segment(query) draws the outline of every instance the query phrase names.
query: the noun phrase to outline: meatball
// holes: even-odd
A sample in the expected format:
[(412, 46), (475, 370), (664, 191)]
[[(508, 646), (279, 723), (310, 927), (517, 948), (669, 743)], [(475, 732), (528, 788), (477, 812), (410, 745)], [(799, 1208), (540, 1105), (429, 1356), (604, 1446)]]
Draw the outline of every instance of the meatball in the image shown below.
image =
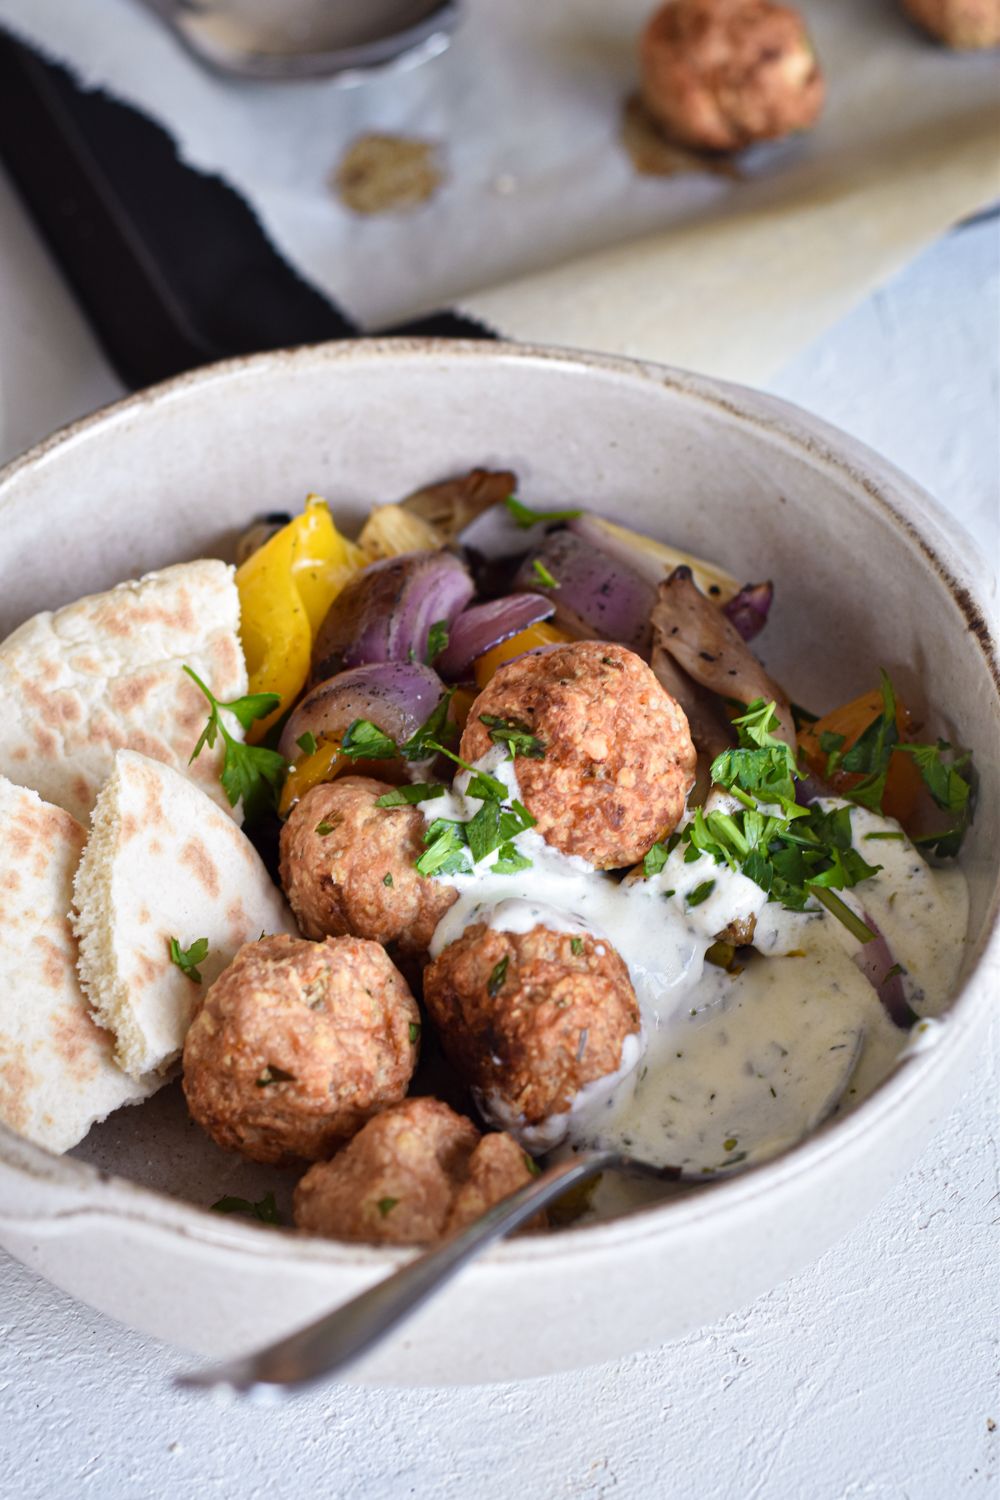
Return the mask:
[(953, 49), (985, 49), (1000, 46), (1000, 0), (903, 0), (904, 7), (910, 16), (929, 33)]
[(583, 1087), (610, 1077), (639, 1059), (640, 1014), (626, 966), (611, 944), (588, 933), (565, 933), (539, 925), (525, 933), (502, 931), (476, 922), (440, 953), (425, 972), (424, 1000), (450, 1062), (471, 1086), (484, 1117), (511, 1129), (525, 1144), (547, 1149), (565, 1135), (565, 1116)]
[(818, 119), (824, 100), (823, 79), (801, 17), (794, 9), (765, 0), (672, 0), (653, 15), (640, 38), (640, 70), (642, 98), (648, 110), (673, 139), (695, 149), (730, 151), (809, 127)]
[(282, 831), (280, 874), (283, 887), (304, 935), (313, 939), (347, 934), (397, 946), (401, 954), (424, 957), (436, 924), (458, 896), (453, 887), (419, 875), (414, 866), (423, 850), (424, 820), (417, 806), (377, 807), (377, 800), (394, 789), (387, 784), (370, 778), (348, 776), (312, 788), (294, 808)]
[(540, 744), (535, 756), (516, 755), (516, 774), (522, 800), (537, 822), (537, 831), (562, 853), (581, 856), (599, 868), (621, 867), (641, 860), (656, 840), (672, 832), (680, 820), (695, 771), (696, 755), (685, 715), (641, 659), (623, 646), (602, 642), (577, 642), (523, 655), (502, 666), (472, 706), (461, 744), (461, 756), (472, 762), (491, 749), (489, 719), (512, 720), (527, 728)]
[(346, 936), (317, 943), (280, 935), (244, 945), (202, 999), (185, 1040), (183, 1086), (191, 1115), (219, 1145), (257, 1161), (276, 1163), (324, 1158), (376, 1112), (404, 1097), (419, 1054), (420, 1013), (408, 986), (383, 949), (375, 943)]
[(431, 1243), (465, 1224), (530, 1180), (531, 1169), (522, 1149), (509, 1137), (496, 1134), (482, 1137), (472, 1122), (433, 1098), (411, 1098), (376, 1115), (332, 1160), (312, 1166), (295, 1189), (294, 1222), (305, 1231), (350, 1241), (374, 1244), (415, 1245)]

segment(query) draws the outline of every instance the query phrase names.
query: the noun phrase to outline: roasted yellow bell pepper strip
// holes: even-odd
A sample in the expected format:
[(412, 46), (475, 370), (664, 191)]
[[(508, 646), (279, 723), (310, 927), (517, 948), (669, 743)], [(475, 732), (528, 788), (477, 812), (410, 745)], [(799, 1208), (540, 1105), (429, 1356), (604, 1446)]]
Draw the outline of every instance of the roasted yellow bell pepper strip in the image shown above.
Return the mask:
[(251, 693), (268, 692), (279, 694), (280, 704), (273, 714), (254, 724), (247, 740), (259, 741), (273, 723), (293, 704), (308, 679), (313, 638), (336, 595), (360, 563), (358, 548), (338, 534), (325, 501), (310, 495), (304, 510), (242, 564), (235, 574), (241, 605), (240, 633), (248, 668)]
[(297, 761), (290, 769), (285, 781), (278, 807), (279, 816), (285, 818), (301, 797), (314, 786), (334, 779), (353, 764), (350, 757), (340, 755), (339, 741), (320, 741), (316, 750)]
[(574, 638), (546, 622), (541, 622), (528, 627), (495, 646), (475, 660), (474, 667), (475, 680), (480, 689), (484, 688), (501, 665), (505, 662), (525, 652), (541, 646), (569, 642)]

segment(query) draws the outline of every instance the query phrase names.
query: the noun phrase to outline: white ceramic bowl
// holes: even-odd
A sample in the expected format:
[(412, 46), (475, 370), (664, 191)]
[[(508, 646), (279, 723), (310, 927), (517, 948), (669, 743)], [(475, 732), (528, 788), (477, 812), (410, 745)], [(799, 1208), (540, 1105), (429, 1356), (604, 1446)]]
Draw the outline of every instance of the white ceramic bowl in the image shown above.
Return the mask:
[[(423, 482), (476, 465), (514, 468), (530, 503), (582, 503), (718, 561), (742, 578), (774, 577), (777, 600), (764, 642), (769, 666), (799, 701), (828, 706), (868, 687), (883, 663), (910, 702), (976, 749), (983, 783), (977, 820), (964, 857), (973, 895), (961, 989), (938, 1044), (908, 1061), (862, 1107), (779, 1160), (711, 1189), (608, 1223), (500, 1246), (358, 1369), (358, 1378), (397, 1383), (460, 1383), (536, 1375), (608, 1358), (668, 1339), (737, 1307), (812, 1259), (862, 1217), (917, 1155), (955, 1096), (995, 995), (999, 963), (997, 850), (1000, 846), (1000, 704), (984, 584), (946, 517), (903, 475), (847, 437), (775, 399), (657, 367), (549, 350), (441, 342), (371, 341), (267, 355), (206, 369), (127, 400), (55, 436), (0, 475), (0, 638), (27, 615), (176, 559), (229, 552), (234, 534), (255, 512), (294, 507), (314, 488), (349, 522)], [(291, 1329), (383, 1276), (405, 1253), (312, 1241), (217, 1216), (70, 1158), (58, 1159), (0, 1129), (0, 1244), (54, 1282), (131, 1326), (210, 1356), (244, 1350)], [(172, 1158), (183, 1127), (164, 1110), (147, 1126), (128, 1110), (119, 1118), (138, 1133), (129, 1172)]]

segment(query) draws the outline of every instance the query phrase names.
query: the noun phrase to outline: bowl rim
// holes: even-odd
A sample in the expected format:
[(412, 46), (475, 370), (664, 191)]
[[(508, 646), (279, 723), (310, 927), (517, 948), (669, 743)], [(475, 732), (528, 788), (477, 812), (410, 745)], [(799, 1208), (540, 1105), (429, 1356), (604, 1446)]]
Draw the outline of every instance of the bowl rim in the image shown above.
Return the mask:
[[(338, 362), (406, 363), (476, 360), (503, 365), (552, 365), (585, 379), (594, 373), (660, 386), (676, 397), (704, 405), (768, 443), (784, 445), (811, 466), (831, 470), (844, 487), (862, 491), (938, 575), (961, 614), (994, 682), (993, 710), (1000, 726), (1000, 667), (988, 575), (970, 540), (956, 521), (913, 480), (861, 442), (782, 398), (658, 363), (572, 349), (498, 341), (403, 337), (376, 337), (300, 346), (238, 357), (204, 366), (124, 397), (60, 428), (0, 469), (0, 512), (12, 483), (76, 443), (90, 440), (147, 409), (240, 377), (263, 381), (290, 363), (320, 368)], [(468, 1271), (470, 1276), (571, 1255), (578, 1259), (604, 1253), (621, 1244), (685, 1233), (695, 1224), (731, 1210), (760, 1192), (772, 1193), (815, 1169), (898, 1110), (947, 1059), (990, 1001), (989, 972), (1000, 972), (1000, 890), (996, 890), (988, 923), (933, 1046), (916, 1048), (864, 1102), (843, 1119), (834, 1120), (776, 1158), (705, 1186), (697, 1193), (651, 1204), (605, 1222), (570, 1227), (553, 1236), (524, 1237), (497, 1245)], [(278, 1263), (387, 1272), (419, 1252), (306, 1237), (295, 1231), (239, 1222), (65, 1155), (57, 1156), (0, 1124), (0, 1166), (58, 1190), (74, 1190), (74, 1208), (49, 1203), (23, 1215), (0, 1210), (0, 1227), (55, 1233), (66, 1222), (94, 1216), (128, 1221), (138, 1232), (192, 1242), (207, 1252), (220, 1249)]]

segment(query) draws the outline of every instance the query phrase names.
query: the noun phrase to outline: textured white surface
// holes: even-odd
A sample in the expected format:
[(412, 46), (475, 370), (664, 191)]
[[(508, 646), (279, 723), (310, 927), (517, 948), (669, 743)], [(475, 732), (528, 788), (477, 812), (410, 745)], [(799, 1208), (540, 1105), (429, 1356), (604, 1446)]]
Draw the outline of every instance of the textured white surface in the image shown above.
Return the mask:
[[(826, 1500), (947, 1500), (996, 1494), (1000, 1399), (996, 1384), (998, 1163), (994, 1134), (1000, 1065), (997, 1027), (956, 1111), (919, 1164), (866, 1223), (812, 1268), (742, 1311), (681, 1343), (610, 1366), (530, 1384), (459, 1391), (329, 1390), (276, 1410), (219, 1409), (168, 1389), (180, 1357), (74, 1304), (10, 1261), (0, 1260), (0, 1495), (30, 1500), (94, 1495), (110, 1500), (165, 1496), (336, 1496), (338, 1500), (513, 1500), (558, 1497)], [(953, 235), (782, 373), (774, 388), (860, 435), (918, 477), (962, 520), (994, 563), (998, 544), (997, 401), (1000, 270), (995, 222)], [(0, 344), (0, 420), (5, 452), (38, 433), (29, 404), (11, 405), (15, 389), (44, 395), (44, 425), (79, 414), (115, 388), (67, 305), (53, 310), (51, 272), (13, 212), (0, 215), (0, 292), (5, 334)], [(22, 335), (9, 335), (12, 308)]]

